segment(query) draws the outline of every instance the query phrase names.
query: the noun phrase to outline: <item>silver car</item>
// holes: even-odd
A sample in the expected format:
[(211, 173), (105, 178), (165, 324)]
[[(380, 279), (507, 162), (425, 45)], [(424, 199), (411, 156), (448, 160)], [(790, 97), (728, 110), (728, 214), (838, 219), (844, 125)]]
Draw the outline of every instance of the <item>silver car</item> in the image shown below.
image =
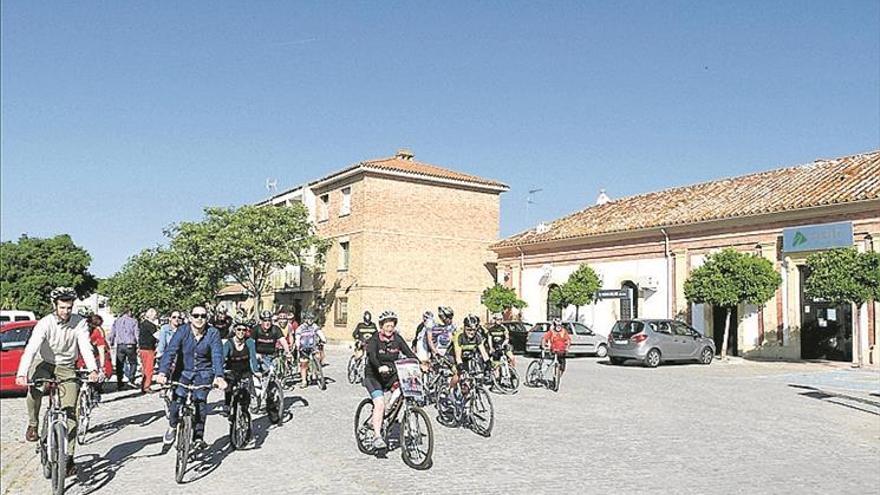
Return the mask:
[(715, 344), (713, 339), (706, 337), (685, 323), (677, 320), (657, 319), (638, 319), (636, 320), (621, 320), (616, 323), (608, 337), (608, 355), (612, 364), (621, 364), (627, 360), (637, 360), (652, 368), (666, 361), (697, 361), (706, 365), (711, 363), (715, 354)]
[[(587, 326), (577, 322), (563, 322), (564, 327), (571, 337), (572, 340), (569, 354), (584, 354), (595, 355), (600, 358), (607, 356), (607, 343), (603, 337), (597, 334)], [(551, 323), (543, 322), (535, 325), (529, 330), (526, 343), (525, 354), (537, 354), (541, 352), (541, 342), (544, 335), (550, 327)]]

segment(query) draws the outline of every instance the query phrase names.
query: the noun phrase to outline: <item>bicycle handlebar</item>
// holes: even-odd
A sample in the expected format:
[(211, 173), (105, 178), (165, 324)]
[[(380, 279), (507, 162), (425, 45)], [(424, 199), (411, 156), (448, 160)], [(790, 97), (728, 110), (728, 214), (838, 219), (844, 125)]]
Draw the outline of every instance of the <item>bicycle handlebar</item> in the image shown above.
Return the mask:
[(195, 391), (195, 390), (214, 389), (214, 384), (200, 385), (193, 385), (181, 383), (182, 382), (170, 381), (166, 386), (166, 388), (170, 388), (175, 386), (179, 386), (185, 389)]
[(57, 385), (65, 383), (69, 383), (78, 382), (82, 380), (78, 378), (56, 379), (58, 378), (37, 378), (30, 381), (26, 384), (29, 386), (38, 386), (48, 384), (53, 384)]

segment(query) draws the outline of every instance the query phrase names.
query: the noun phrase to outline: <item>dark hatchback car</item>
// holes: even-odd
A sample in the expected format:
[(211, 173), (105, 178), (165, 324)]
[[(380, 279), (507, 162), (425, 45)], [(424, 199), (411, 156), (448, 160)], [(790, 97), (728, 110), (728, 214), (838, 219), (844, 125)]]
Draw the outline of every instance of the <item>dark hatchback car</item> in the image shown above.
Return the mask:
[(525, 353), (526, 343), (528, 331), (532, 326), (530, 323), (518, 321), (502, 321), (499, 324), (507, 329), (509, 333), (511, 345), (514, 353)]

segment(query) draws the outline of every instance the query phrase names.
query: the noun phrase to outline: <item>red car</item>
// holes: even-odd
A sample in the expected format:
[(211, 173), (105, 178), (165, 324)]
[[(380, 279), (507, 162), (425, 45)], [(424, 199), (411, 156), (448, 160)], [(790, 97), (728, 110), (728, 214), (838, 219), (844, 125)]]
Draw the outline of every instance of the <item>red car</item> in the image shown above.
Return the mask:
[(29, 321), (13, 322), (0, 325), (0, 393), (7, 393), (11, 392), (22, 393), (27, 392), (27, 387), (22, 387), (15, 384), (15, 376), (26, 344), (37, 321)]

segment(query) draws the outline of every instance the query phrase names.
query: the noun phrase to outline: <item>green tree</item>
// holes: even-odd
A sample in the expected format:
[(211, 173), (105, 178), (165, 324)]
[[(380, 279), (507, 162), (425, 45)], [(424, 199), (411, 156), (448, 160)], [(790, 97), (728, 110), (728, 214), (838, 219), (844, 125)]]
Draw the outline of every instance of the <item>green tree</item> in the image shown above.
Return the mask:
[(734, 308), (743, 303), (761, 306), (771, 299), (782, 280), (770, 261), (757, 255), (737, 252), (729, 247), (708, 257), (705, 264), (693, 271), (684, 284), (685, 297), (692, 303), (716, 305), (724, 308), (726, 312), (721, 354), (722, 359), (726, 359), (727, 355), (729, 332)]
[(289, 207), (260, 207), (248, 205), (237, 208), (206, 208), (204, 220), (197, 222), (185, 222), (172, 227), (167, 233), (171, 238), (171, 250), (180, 260), (178, 267), (182, 269), (179, 275), (190, 279), (198, 285), (218, 285), (228, 276), (243, 286), (256, 303), (255, 311), (259, 311), (263, 295), (269, 288), (270, 277), (273, 271), (282, 269), (287, 265), (304, 265), (308, 254), (317, 253), (316, 262), (321, 263), (329, 243), (317, 236), (304, 205), (296, 203)]
[(512, 308), (521, 309), (527, 306), (526, 302), (517, 298), (515, 291), (513, 289), (505, 287), (500, 284), (497, 284), (492, 287), (485, 288), (481, 296), (481, 303), (488, 308), (490, 312), (497, 313), (509, 310)]
[(860, 330), (859, 314), (864, 303), (868, 301), (880, 299), (880, 253), (874, 252), (859, 253), (853, 248), (841, 248), (812, 254), (807, 259), (809, 274), (805, 282), (805, 290), (808, 296), (827, 300), (839, 304), (851, 304), (855, 306), (854, 319), (854, 358), (861, 365), (861, 351), (858, 345)]
[(49, 295), (52, 289), (58, 286), (72, 286), (82, 298), (95, 290), (98, 282), (88, 270), (92, 258), (85, 249), (76, 245), (68, 234), (47, 238), (36, 238), (23, 235), (16, 241), (8, 241), (0, 243), (0, 292), (4, 309), (29, 310), (41, 315), (48, 314), (52, 309)]
[(117, 313), (127, 308), (138, 314), (151, 307), (155, 308), (163, 315), (175, 310), (187, 310), (196, 304), (203, 304), (212, 298), (216, 288), (200, 288), (192, 285), (187, 278), (180, 276), (182, 269), (177, 255), (166, 248), (145, 249), (129, 259), (117, 273), (100, 284), (99, 291), (110, 299), (110, 305)]
[(601, 287), (602, 281), (596, 272), (587, 264), (582, 264), (570, 275), (565, 283), (559, 286), (553, 287), (548, 295), (551, 303), (562, 310), (570, 305), (575, 305), (575, 319), (579, 320), (579, 307), (590, 303), (595, 300), (596, 294)]

